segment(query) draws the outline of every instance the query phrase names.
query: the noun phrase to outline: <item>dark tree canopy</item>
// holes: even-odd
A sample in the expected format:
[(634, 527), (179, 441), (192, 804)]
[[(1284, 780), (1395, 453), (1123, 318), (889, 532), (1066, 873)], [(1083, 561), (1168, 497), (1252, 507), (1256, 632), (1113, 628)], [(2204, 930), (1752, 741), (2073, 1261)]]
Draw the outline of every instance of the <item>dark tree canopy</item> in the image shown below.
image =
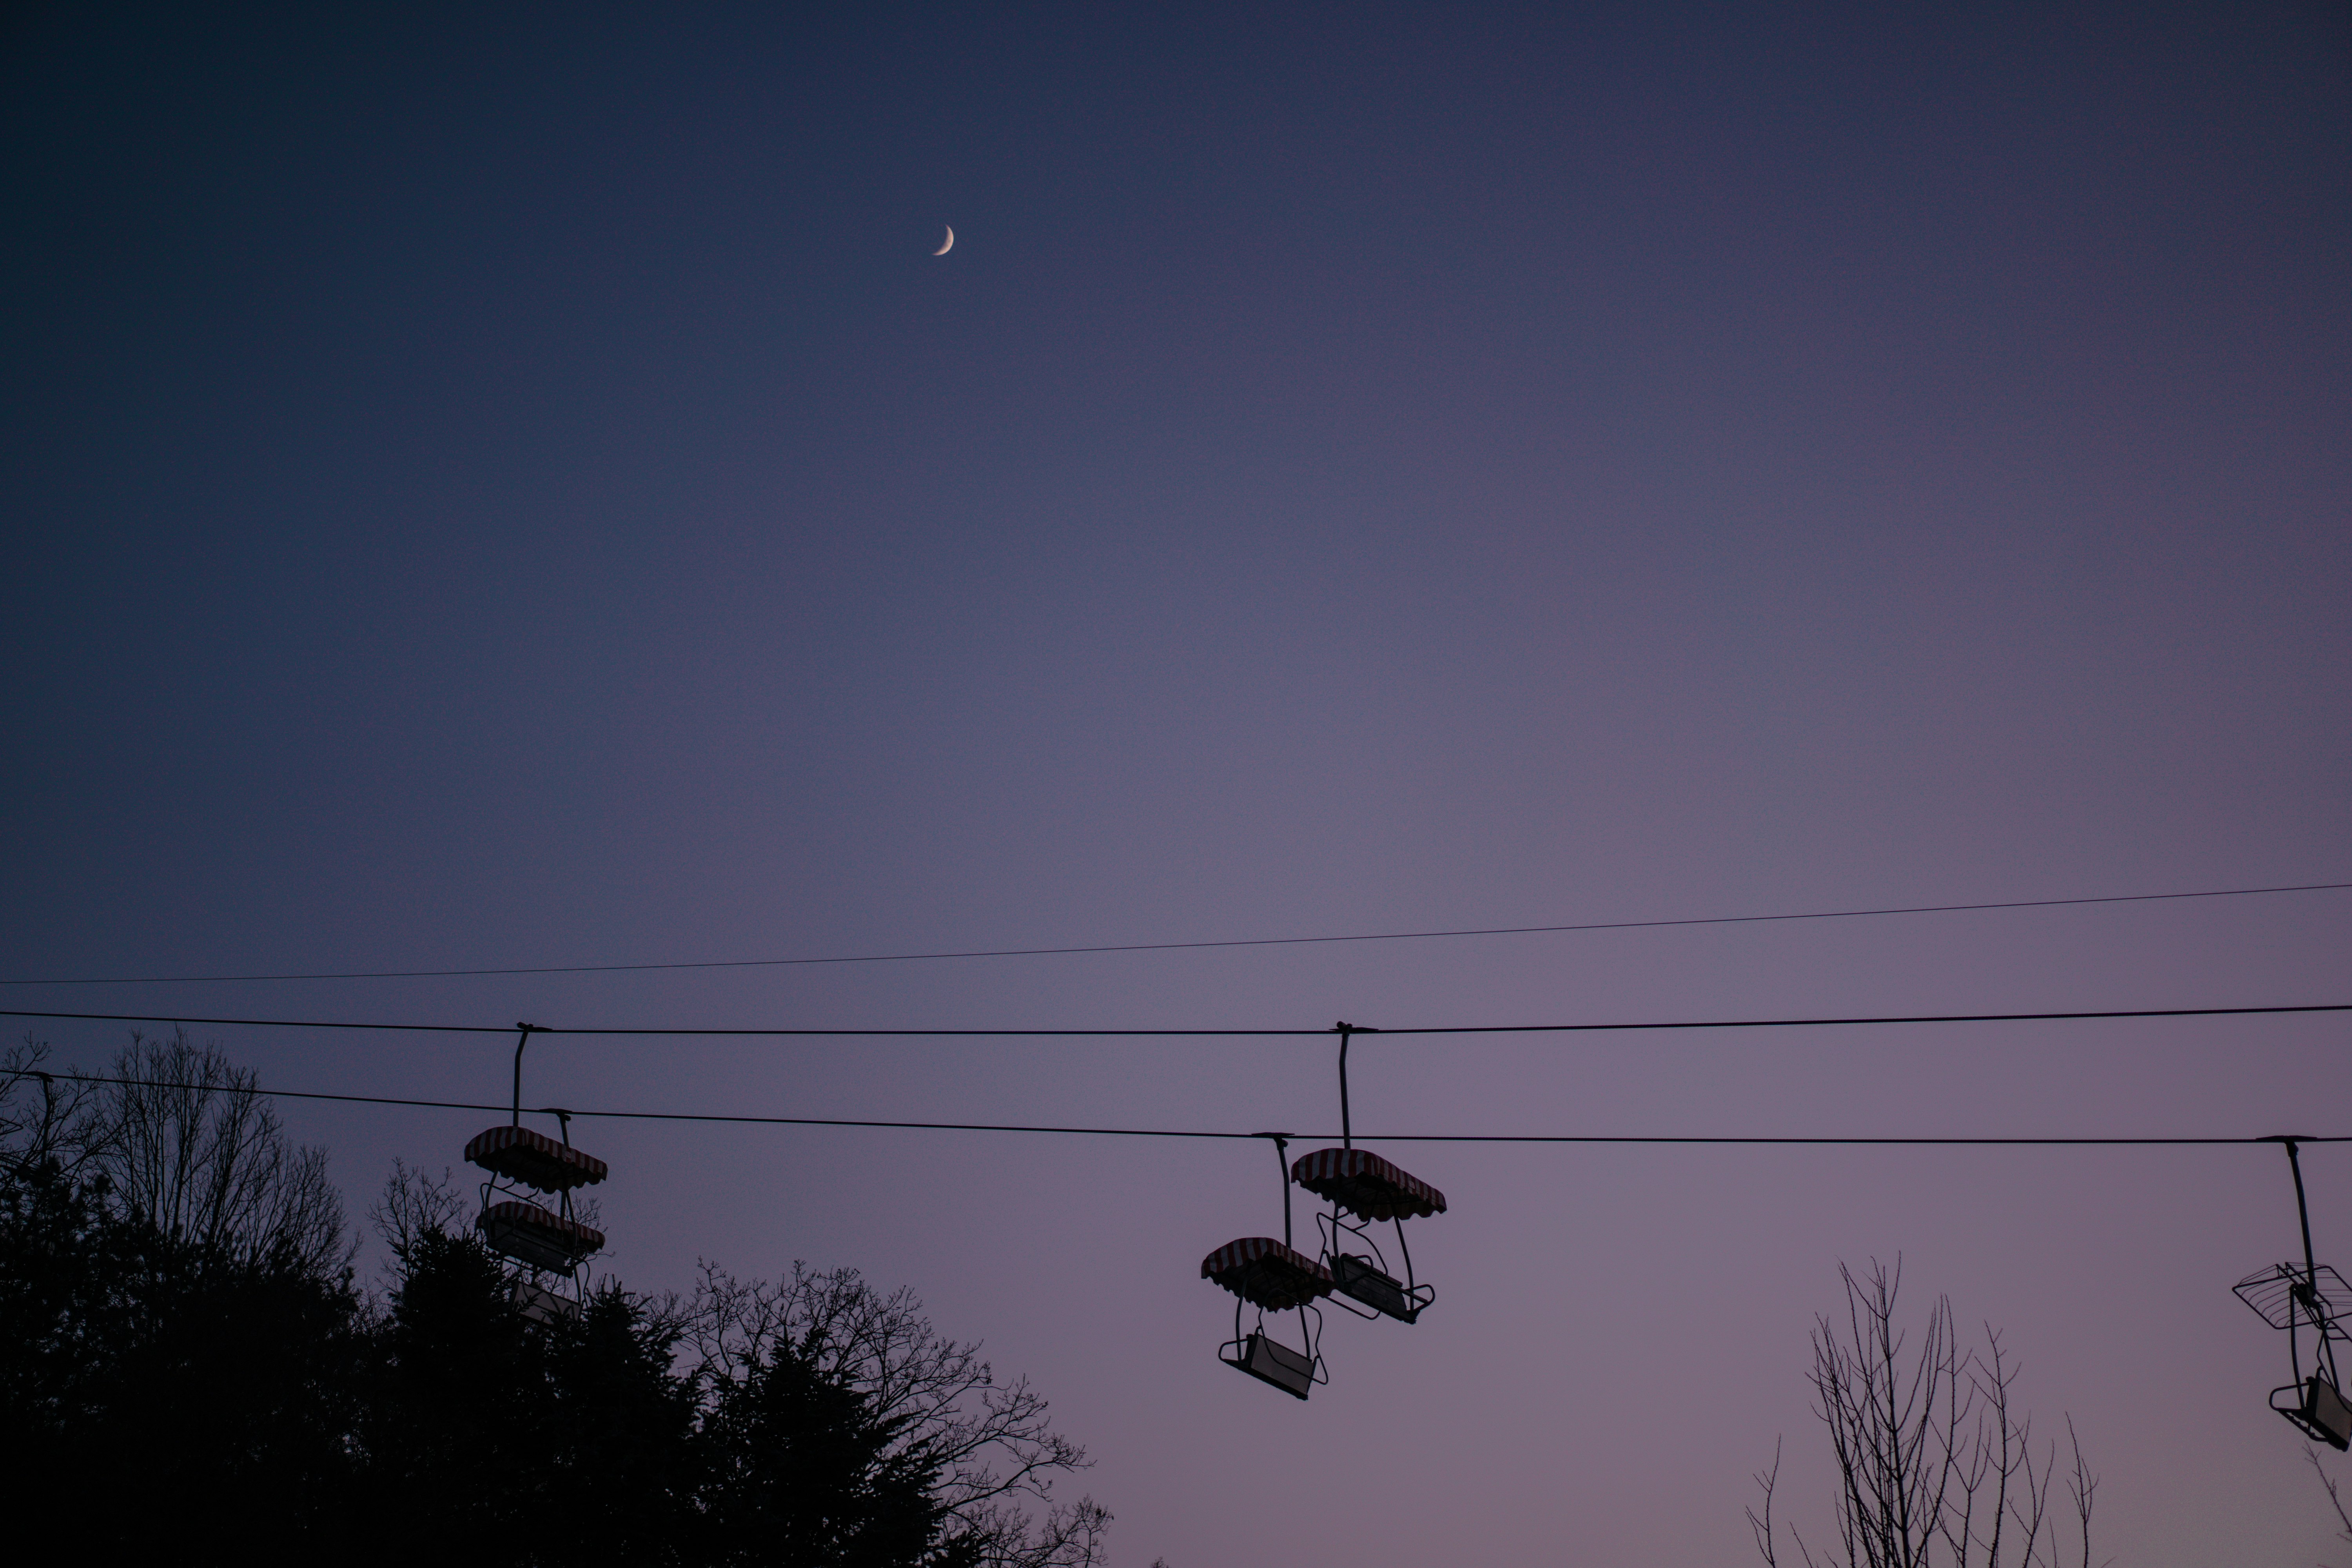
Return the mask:
[(53, 1161), (0, 1168), (0, 1456), (15, 1491), (68, 1521), (100, 1560), (184, 1554), (191, 1541), (234, 1541), (266, 1531), (260, 1555), (335, 1533), (354, 1479), (348, 1443), (365, 1383), (369, 1352), (360, 1300), (344, 1277), (322, 1278), (280, 1258), (253, 1258), (183, 1241), (112, 1205), (104, 1177), (77, 1182)]
[(734, 1563), (782, 1560), (882, 1568), (889, 1564), (944, 1561), (938, 1550), (944, 1513), (932, 1496), (940, 1464), (929, 1444), (895, 1445), (906, 1419), (879, 1417), (866, 1398), (787, 1348), (722, 1386), (706, 1430), (704, 1491), (709, 1504), (704, 1521), (709, 1562)]
[(393, 1253), (385, 1289), (364, 1292), (321, 1153), (290, 1150), (247, 1078), (184, 1039), (134, 1043), (111, 1076), (152, 1080), (93, 1095), (43, 1077), (37, 1047), (0, 1062), (0, 1457), (16, 1493), (71, 1525), (79, 1555), (107, 1561), (227, 1553), (247, 1561), (414, 1563), (457, 1556), (501, 1564), (775, 1564), (789, 1568), (1080, 1568), (1098, 1563), (1106, 1514), (1089, 1501), (1055, 1507), (1052, 1479), (1086, 1463), (1024, 1382), (999, 1387), (973, 1347), (939, 1337), (908, 1294), (879, 1296), (852, 1272), (796, 1270), (785, 1282), (742, 1281), (711, 1269), (690, 1294), (648, 1298), (606, 1281), (575, 1319), (530, 1321), (513, 1304), (508, 1268), (471, 1235), (454, 1189), (399, 1168), (373, 1215)]

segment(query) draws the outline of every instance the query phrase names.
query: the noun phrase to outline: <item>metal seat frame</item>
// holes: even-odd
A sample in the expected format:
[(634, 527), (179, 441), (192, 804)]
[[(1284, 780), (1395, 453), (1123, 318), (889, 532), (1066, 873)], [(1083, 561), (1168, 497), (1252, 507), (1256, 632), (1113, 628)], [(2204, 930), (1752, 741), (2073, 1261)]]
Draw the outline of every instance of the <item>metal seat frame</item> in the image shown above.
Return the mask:
[[(1405, 1242), (1402, 1220), (1392, 1221), (1405, 1272), (1402, 1280), (1391, 1271), (1382, 1250), (1370, 1234), (1370, 1224), (1352, 1224), (1336, 1205), (1331, 1211), (1316, 1215), (1322, 1242), (1322, 1261), (1333, 1275), (1335, 1297), (1349, 1298), (1339, 1302), (1342, 1309), (1368, 1320), (1384, 1316), (1410, 1324), (1436, 1300), (1433, 1287), (1414, 1280), (1410, 1251)], [(1362, 1253), (1345, 1250), (1349, 1237), (1362, 1244)], [(1372, 1310), (1360, 1310), (1351, 1301)]]
[[(2269, 1402), (2272, 1407), (2308, 1436), (2343, 1451), (2352, 1448), (2352, 1409), (2331, 1379), (2315, 1369), (2306, 1379), (2272, 1391)], [(2281, 1394), (2290, 1396), (2288, 1403), (2281, 1404)]]
[(1304, 1354), (1274, 1339), (1266, 1330), (1263, 1310), (1254, 1329), (1244, 1335), (1241, 1327), (1242, 1303), (1236, 1300), (1234, 1337), (1219, 1347), (1218, 1359), (1225, 1364), (1306, 1402), (1314, 1384), (1328, 1384), (1328, 1374), (1319, 1352), (1321, 1315), (1315, 1308), (1303, 1306), (1298, 1309), (1307, 1346)]

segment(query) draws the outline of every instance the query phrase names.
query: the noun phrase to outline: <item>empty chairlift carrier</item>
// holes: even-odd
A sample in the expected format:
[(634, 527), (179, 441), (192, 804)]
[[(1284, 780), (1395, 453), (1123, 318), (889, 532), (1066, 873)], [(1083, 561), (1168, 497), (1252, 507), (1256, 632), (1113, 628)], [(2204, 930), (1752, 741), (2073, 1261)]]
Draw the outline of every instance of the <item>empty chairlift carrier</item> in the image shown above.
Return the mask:
[[(1317, 1218), (1322, 1242), (1321, 1260), (1332, 1275), (1334, 1289), (1343, 1307), (1360, 1317), (1386, 1316), (1410, 1325), (1435, 1300), (1434, 1289), (1416, 1279), (1403, 1226), (1406, 1219), (1428, 1217), (1446, 1212), (1446, 1198), (1440, 1190), (1380, 1156), (1353, 1146), (1348, 1054), (1353, 1035), (1378, 1031), (1343, 1022), (1334, 1026), (1340, 1038), (1339, 1070), (1343, 1145), (1307, 1153), (1289, 1168), (1290, 1179), (1332, 1205)], [(1371, 1227), (1377, 1225), (1392, 1225), (1402, 1276), (1391, 1267)]]
[[(2352, 1447), (2352, 1404), (2347, 1404), (2336, 1366), (2335, 1345), (2349, 1337), (2341, 1321), (2352, 1303), (2352, 1290), (2336, 1269), (2315, 1262), (2306, 1198), (2298, 1153), (2299, 1137), (2270, 1139), (2284, 1144), (2294, 1177), (2304, 1253), (2302, 1267), (2285, 1261), (2245, 1278), (2233, 1288), (2234, 1293), (2273, 1328), (2287, 1332), (2294, 1381), (2271, 1392), (2270, 1405), (2310, 1437), (2343, 1451)], [(2313, 1339), (2308, 1373), (2301, 1349), (2305, 1331)]]
[[(1305, 1401), (1314, 1384), (1329, 1381), (1319, 1353), (1321, 1315), (1315, 1304), (1332, 1291), (1334, 1280), (1328, 1268), (1294, 1250), (1286, 1135), (1267, 1133), (1275, 1146), (1283, 1184), (1284, 1239), (1249, 1236), (1221, 1246), (1202, 1261), (1201, 1275), (1235, 1296), (1234, 1337), (1218, 1350), (1223, 1363)], [(1273, 1337), (1266, 1329), (1266, 1312), (1298, 1311), (1301, 1339), (1298, 1350)], [(1245, 1304), (1259, 1310), (1255, 1326), (1244, 1335), (1241, 1317)]]
[[(1316, 1383), (1328, 1382), (1319, 1351), (1322, 1318), (1317, 1303), (1329, 1297), (1356, 1316), (1413, 1322), (1434, 1300), (1433, 1289), (1415, 1278), (1402, 1222), (1446, 1212), (1444, 1194), (1385, 1159), (1353, 1145), (1347, 1058), (1353, 1034), (1372, 1031), (1343, 1022), (1338, 1025), (1343, 1146), (1315, 1151), (1293, 1163), (1287, 1160), (1287, 1134), (1258, 1134), (1275, 1142), (1284, 1193), (1284, 1236), (1242, 1237), (1214, 1250), (1202, 1262), (1202, 1275), (1236, 1296), (1234, 1334), (1218, 1352), (1223, 1363), (1305, 1400)], [(1329, 1212), (1317, 1215), (1321, 1256), (1311, 1259), (1294, 1248), (1291, 1187), (1295, 1184), (1329, 1203)], [(1296, 1350), (1267, 1333), (1264, 1314), (1295, 1310), (1300, 1312), (1303, 1349)], [(1402, 1274), (1394, 1272), (1371, 1227), (1392, 1224)], [(1243, 1305), (1259, 1308), (1258, 1324), (1245, 1335), (1241, 1328)]]
[(481, 1208), (475, 1226), (486, 1245), (516, 1265), (510, 1295), (518, 1310), (536, 1321), (579, 1318), (586, 1296), (586, 1261), (605, 1246), (604, 1235), (574, 1214), (574, 1191), (604, 1182), (609, 1173), (606, 1163), (569, 1145), (569, 1111), (554, 1110), (560, 1134), (553, 1138), (520, 1124), (521, 1060), (530, 1035), (541, 1027), (521, 1023), (514, 1059), (514, 1095), (510, 1123), (487, 1129), (465, 1145), (465, 1159), (490, 1173), (481, 1186)]

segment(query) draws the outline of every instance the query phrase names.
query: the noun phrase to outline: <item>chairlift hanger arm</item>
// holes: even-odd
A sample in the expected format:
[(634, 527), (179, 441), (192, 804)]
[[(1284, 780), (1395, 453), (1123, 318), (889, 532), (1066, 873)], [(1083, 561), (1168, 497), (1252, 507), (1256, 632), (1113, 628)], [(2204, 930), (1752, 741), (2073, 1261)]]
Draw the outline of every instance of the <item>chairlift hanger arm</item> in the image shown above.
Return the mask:
[(1255, 1134), (1272, 1141), (1277, 1152), (1278, 1175), (1283, 1190), (1283, 1202), (1285, 1220), (1284, 1246), (1295, 1248), (1292, 1212), (1291, 1178), (1286, 1155), (1289, 1134), (1270, 1131)]
[(513, 1066), (512, 1124), (520, 1126), (520, 1118), (522, 1056), (530, 1036), (533, 1031), (549, 1032), (537, 1026), (525, 1022), (519, 1022), (516, 1026), (519, 1032)]
[(1339, 1067), (1343, 1132), (1342, 1148), (1352, 1150), (1352, 1137), (1348, 1074), (1348, 1054), (1352, 1034), (1360, 1032), (1381, 1032), (1374, 1027), (1351, 1025), (1343, 1020), (1336, 1023), (1334, 1028), (1340, 1039)]
[(2307, 1198), (2299, 1163), (2299, 1144), (2307, 1140), (2299, 1135), (2275, 1135), (2259, 1141), (2278, 1142), (2283, 1145), (2288, 1157), (2298, 1205), (2298, 1215), (2306, 1264), (2305, 1279), (2307, 1287), (2316, 1293), (2316, 1268), (2308, 1215)]

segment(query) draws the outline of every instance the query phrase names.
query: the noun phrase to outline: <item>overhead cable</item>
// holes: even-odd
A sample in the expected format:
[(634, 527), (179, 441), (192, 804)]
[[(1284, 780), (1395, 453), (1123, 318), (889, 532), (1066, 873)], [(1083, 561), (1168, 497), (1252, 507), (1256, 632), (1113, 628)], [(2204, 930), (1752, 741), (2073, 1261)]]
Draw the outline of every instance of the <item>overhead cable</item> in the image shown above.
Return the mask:
[[(2136, 1147), (2215, 1146), (2281, 1142), (2280, 1135), (2192, 1136), (1874, 1136), (1649, 1134), (1432, 1134), (1358, 1132), (1355, 1137), (1368, 1142), (1513, 1144), (1669, 1144), (1675, 1145)], [(731, 1113), (672, 1112), (536, 1107), (531, 1113), (596, 1119), (887, 1130), (1196, 1140), (1336, 1139), (1338, 1134), (1172, 1129), (764, 1116)], [(509, 1112), (509, 1105), (255, 1088), (250, 1091), (269, 1097), (410, 1108)], [(184, 1090), (208, 1086), (161, 1080), (26, 1069), (21, 1076), (88, 1083)], [(2352, 1135), (2293, 1135), (2298, 1143), (2352, 1142)]]
[[(1850, 1016), (1780, 1017), (1549, 1024), (1375, 1026), (1348, 1025), (1350, 1033), (1405, 1036), (1573, 1033), (2076, 1021), (2314, 1014), (2352, 1011), (2352, 1003), (2262, 1005)], [(531, 1026), (530, 1032), (578, 1037), (1011, 1038), (1121, 1038), (1297, 1037), (1327, 1036), (1339, 1032), (1332, 1027), (917, 1027), (913, 1028)], [(512, 1035), (520, 1026), (213, 1017), (0, 1009), (0, 1016), (90, 1021), (404, 1032)]]
[(0, 979), (0, 985), (61, 985), (244, 983), (346, 980), (479, 977), (731, 969), (1205, 950), (1763, 923), (2199, 900), (2352, 889), (2352, 881), (2168, 892), (1738, 915), (1672, 918), (1494, 928), (1469, 928), (1281, 937), (750, 959), (388, 971)]

